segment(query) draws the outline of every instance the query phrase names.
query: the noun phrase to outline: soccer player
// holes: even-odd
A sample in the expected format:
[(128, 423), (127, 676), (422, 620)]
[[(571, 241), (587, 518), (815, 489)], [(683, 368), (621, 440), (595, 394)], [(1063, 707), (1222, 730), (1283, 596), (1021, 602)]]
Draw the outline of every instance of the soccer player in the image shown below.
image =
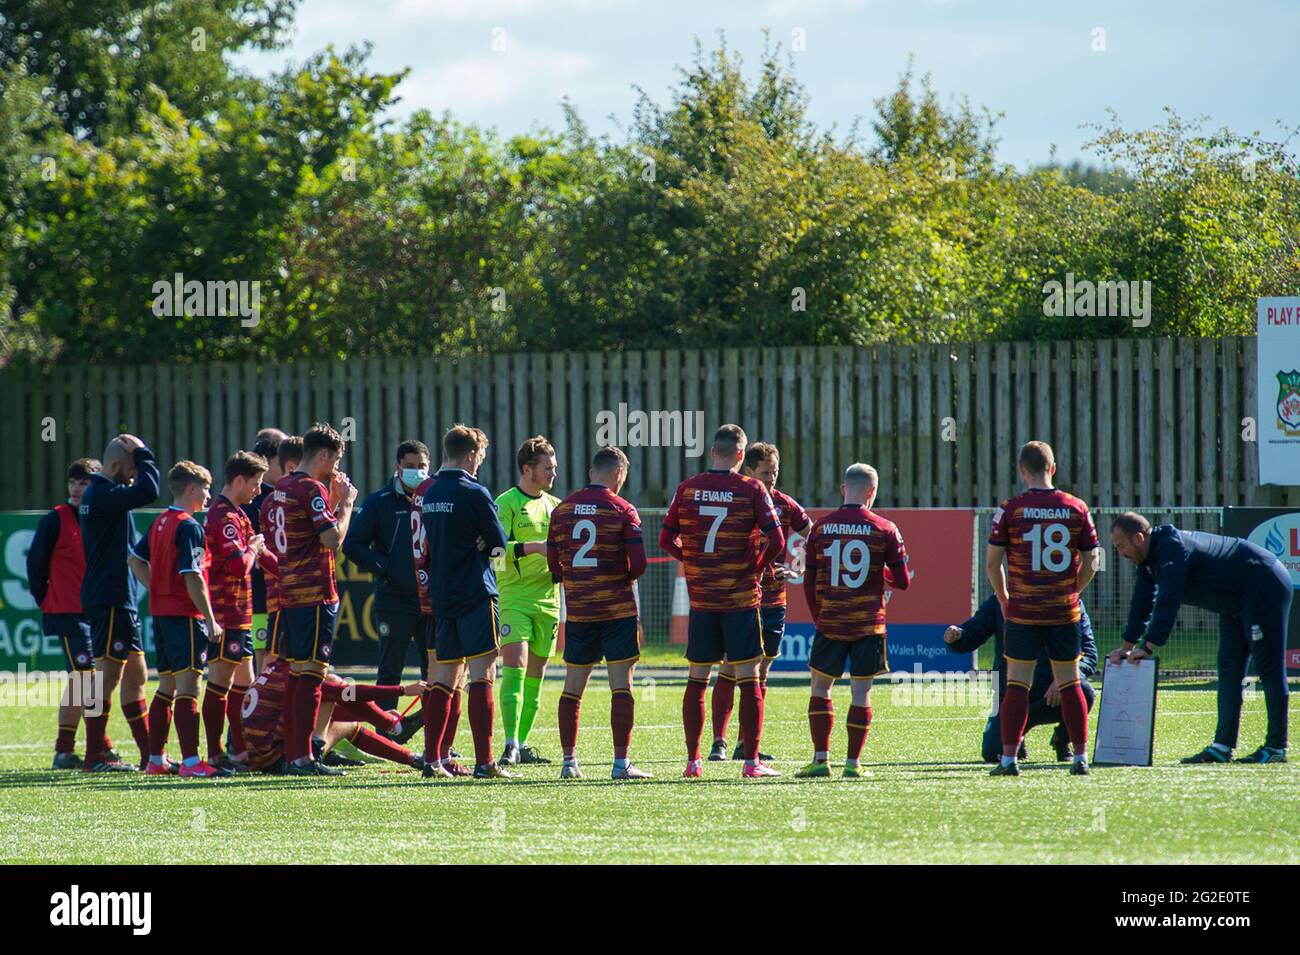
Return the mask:
[(627, 757), (634, 720), (634, 700), (631, 690), (633, 670), (639, 658), (638, 611), (632, 583), (644, 573), (647, 565), (638, 513), (631, 504), (618, 496), (628, 474), (628, 457), (617, 447), (604, 447), (593, 456), (588, 485), (563, 500), (552, 512), (547, 542), (547, 562), (554, 579), (564, 581), (566, 605), (565, 683), (558, 709), (563, 761), (561, 779), (582, 778), (575, 751), (581, 700), (594, 665), (605, 659), (612, 694), (610, 716), (614, 750), (612, 779), (645, 779), (652, 775), (635, 767)]
[[(412, 641), (416, 642), (422, 679), (427, 677), (418, 582), (412, 551), (406, 541), (413, 514), (412, 499), (414, 492), (429, 475), (430, 458), (428, 448), (423, 442), (411, 439), (402, 442), (397, 446), (395, 470), (384, 487), (367, 496), (357, 511), (343, 545), (343, 554), (355, 564), (373, 575), (375, 595), (373, 605), (379, 636), (378, 684), (393, 685), (400, 681)], [(396, 697), (380, 701), (386, 710), (396, 704)]]
[(1166, 524), (1153, 527), (1141, 514), (1127, 512), (1114, 519), (1110, 535), (1118, 553), (1136, 566), (1137, 575), (1122, 647), (1109, 654), (1112, 662), (1143, 659), (1168, 641), (1180, 606), (1185, 604), (1218, 613), (1220, 624), (1218, 659), (1218, 718), (1213, 742), (1201, 752), (1183, 759), (1182, 763), (1223, 763), (1231, 761), (1238, 739), (1242, 702), (1242, 686), (1248, 662), (1253, 662), (1265, 699), (1267, 726), (1264, 744), (1237, 763), (1281, 763), (1286, 761), (1289, 698), (1285, 660), (1289, 615), (1293, 592), (1289, 571), (1271, 553), (1243, 539), (1185, 530)]
[[(1004, 620), (997, 598), (990, 595), (977, 609), (973, 616), (961, 624), (950, 626), (945, 630), (944, 639), (950, 651), (956, 653), (973, 653), (991, 637), (994, 641), (994, 668), (998, 676), (998, 698), (1005, 692), (1006, 670), (1003, 649)], [(1067, 728), (1061, 719), (1060, 691), (1053, 675), (1049, 656), (1045, 650), (1037, 659), (1030, 688), (1026, 730), (1041, 725), (1055, 724), (1050, 743), (1059, 762), (1070, 760), (1070, 746)], [(1095, 691), (1089, 681), (1097, 669), (1098, 652), (1086, 607), (1080, 599), (1081, 656), (1079, 664), (1081, 688), (1090, 712), (1095, 698)], [(995, 712), (987, 718), (982, 741), (982, 758), (985, 763), (999, 763), (1002, 749), (1000, 713)], [(1018, 753), (1018, 760), (1027, 762), (1028, 756), (1023, 738)]]
[(443, 437), (443, 465), (423, 497), (422, 508), (432, 611), (436, 620), (434, 684), (424, 698), (425, 760), (424, 775), (428, 778), (452, 775), (441, 763), (442, 740), (449, 727), (452, 696), (466, 668), (469, 672), (469, 716), (475, 751), (474, 778), (510, 778), (513, 774), (492, 760), (494, 666), (499, 649), (497, 587), (492, 561), (505, 553), (506, 538), (489, 491), (475, 479), (489, 445), (483, 431), (457, 423)]
[[(261, 509), (264, 502), (270, 495), (274, 485), (284, 474), (279, 465), (278, 454), (279, 444), (287, 435), (278, 428), (269, 427), (259, 430), (251, 452), (263, 458), (268, 462), (268, 469), (257, 492), (251, 501), (241, 507), (251, 524), (254, 535), (261, 534)], [(260, 672), (269, 640), (269, 612), (267, 602), (266, 566), (264, 561), (275, 559), (270, 549), (264, 549), (251, 573), (253, 616), (254, 671)]]
[(311, 742), (321, 703), (321, 684), (329, 668), (339, 604), (335, 581), (335, 552), (346, 535), (357, 491), (338, 466), (344, 452), (344, 438), (327, 423), (317, 423), (304, 435), (301, 466), (275, 484), (265, 526), (276, 554), (279, 601), (284, 653), (290, 664), (285, 707), (285, 752), (289, 775), (343, 775), (339, 769), (321, 764), (313, 755)]
[(1060, 708), (1074, 754), (1070, 772), (1075, 775), (1088, 775), (1086, 752), (1088, 710), (1078, 664), (1081, 651), (1080, 596), (1099, 566), (1098, 538), (1086, 502), (1052, 486), (1056, 468), (1053, 450), (1043, 441), (1029, 441), (1019, 451), (1018, 468), (1027, 491), (1004, 502), (994, 515), (986, 555), (986, 573), (1005, 617), (1006, 688), (999, 707), (1003, 754), (991, 775), (1019, 776), (1017, 756), (1027, 721), (1030, 688), (1037, 659), (1046, 649), (1060, 695)]
[(856, 779), (864, 775), (860, 767), (861, 754), (872, 720), (870, 693), (874, 678), (887, 671), (885, 585), (907, 590), (912, 576), (901, 532), (891, 521), (871, 511), (878, 491), (878, 474), (870, 465), (855, 463), (846, 469), (841, 487), (843, 505), (814, 524), (806, 540), (803, 588), (816, 628), (809, 658), (811, 692), (808, 713), (814, 752), (814, 761), (795, 774), (802, 779), (830, 776), (829, 747), (834, 721), (831, 693), (834, 681), (842, 676), (847, 663), (851, 680), (851, 704), (847, 719), (848, 745), (843, 777)]
[[(785, 535), (787, 554), (797, 536), (805, 539), (813, 523), (799, 503), (776, 487), (779, 471), (779, 451), (773, 444), (758, 442), (746, 448), (741, 473), (759, 481), (768, 489)], [(760, 617), (763, 652), (759, 673), (759, 693), (765, 698), (770, 667), (779, 654), (785, 626), (786, 606), (786, 580), (793, 575), (784, 563), (772, 563), (763, 572)], [(734, 704), (735, 672), (731, 664), (723, 662), (712, 691), (712, 714), (714, 741), (709, 757), (710, 762), (726, 760), (726, 733)], [(744, 739), (738, 741), (732, 760), (744, 759)], [(760, 752), (759, 759), (767, 760), (772, 758)]]
[(148, 676), (137, 610), (138, 582), (128, 570), (127, 557), (136, 537), (130, 510), (148, 505), (158, 497), (161, 477), (152, 451), (136, 436), (123, 433), (112, 440), (104, 452), (102, 471), (92, 474), (78, 508), (85, 564), (80, 596), (82, 608), (90, 623), (97, 674), (94, 704), (86, 708), (99, 714), (85, 717), (87, 740), (83, 772), (132, 771), (129, 765), (112, 758), (105, 730), (109, 719), (113, 690), (121, 683), (122, 709), (141, 755), (140, 770), (146, 767), (150, 748), (144, 688)]
[[(323, 697), (321, 711), (325, 723), (320, 743), (322, 756), (328, 756), (339, 741), (346, 739), (363, 752), (386, 760), (423, 769), (423, 758), (366, 727), (363, 722), (386, 731), (401, 721), (395, 712), (382, 710), (375, 701), (379, 697), (418, 696), (428, 688), (422, 682), (403, 686), (372, 686), (347, 683), (330, 673), (322, 684)], [(282, 658), (274, 658), (259, 675), (245, 699), (243, 716), (249, 768), (256, 771), (283, 773), (287, 767), (284, 752), (283, 718), (290, 663)]]
[[(421, 616), (420, 632), (426, 660), (426, 672), (436, 672), (437, 665), (435, 647), (436, 626), (429, 589), (428, 550), (422, 515), (424, 496), (436, 481), (436, 475), (426, 477), (413, 494), (410, 530), (413, 556), (419, 589), (419, 601)], [(462, 667), (459, 682), (453, 687), (448, 707), (448, 714), (439, 752), (440, 767), (453, 776), (466, 776), (471, 772), (459, 764), (453, 745), (460, 721), (466, 672)], [(403, 718), (401, 728), (392, 736), (397, 742), (404, 743), (424, 726), (424, 712), (422, 707)]]
[[(135, 544), (128, 559), (133, 574), (148, 587), (155, 628), (155, 664), (160, 680), (149, 712), (150, 744), (146, 775), (169, 775), (175, 773), (183, 777), (210, 778), (232, 775), (230, 770), (210, 764), (199, 757), (199, 722), (198, 689), (210, 641), (221, 641), (223, 632), (211, 602), (207, 581), (211, 558), (206, 546), (204, 531), (192, 515), (208, 506), (212, 480), (209, 471), (191, 461), (181, 460), (169, 471), (167, 480), (174, 502), (155, 521), (148, 534)], [(182, 761), (179, 768), (166, 758), (165, 749), (174, 710)]]
[[(744, 457), (747, 439), (741, 427), (728, 423), (716, 431), (711, 448), (711, 469), (684, 481), (676, 491), (660, 532), (659, 546), (684, 565), (690, 604), (686, 657), (690, 668), (682, 706), (687, 754), (686, 778), (701, 777), (700, 741), (705, 719), (705, 699), (712, 666), (725, 660), (731, 664), (741, 689), (740, 718), (745, 750), (744, 778), (780, 775), (758, 758), (764, 706), (758, 687), (762, 645), (760, 627), (761, 575), (784, 550), (784, 535), (765, 485), (736, 471)], [(755, 532), (767, 539), (764, 547), (755, 544)]]
[[(263, 457), (239, 450), (224, 463), (224, 487), (209, 509), (204, 528), (207, 548), (212, 562), (209, 577), (212, 599), (224, 636), (210, 644), (208, 651), (208, 675), (202, 710), (209, 763), (233, 771), (246, 767), (241, 715), (244, 695), (253, 679), (253, 626), (252, 573), (265, 550), (264, 536), (255, 532), (245, 510), (257, 494), (269, 466)], [(222, 741), (227, 716), (230, 724), (232, 753), (223, 752)]]
[[(266, 661), (282, 656), (284, 635), (280, 614), (280, 594), (277, 550), (269, 540), (259, 559), (259, 565), (262, 569), (266, 588), (267, 625), (266, 645), (262, 660), (258, 665), (258, 673)], [(298, 469), (303, 455), (303, 440), (301, 436), (285, 436), (277, 446), (276, 455), (282, 477)], [(272, 529), (270, 511), (274, 503), (274, 494), (264, 495), (259, 508), (259, 526)]]
[(524, 441), (517, 451), (518, 483), (496, 498), (498, 515), (507, 537), (505, 554), (497, 564), (501, 620), (501, 706), (505, 743), (500, 760), (504, 765), (550, 763), (526, 742), (537, 714), (546, 665), (554, 650), (559, 622), (559, 587), (553, 582), (546, 555), (551, 515), (560, 500), (550, 493), (558, 473), (555, 450), (543, 436), (535, 436)]
[(80, 593), (85, 564), (80, 528), (77, 512), (83, 493), (92, 475), (102, 469), (100, 461), (89, 458), (81, 458), (71, 463), (67, 472), (67, 501), (50, 510), (38, 524), (27, 555), (26, 566), (29, 590), (42, 612), (43, 634), (58, 638), (64, 653), (66, 670), (70, 675), (58, 712), (58, 730), (52, 769), (80, 769), (84, 762), (75, 754), (75, 739), (78, 725), (82, 718), (82, 703), (90, 693), (89, 676), (94, 670), (93, 649), (89, 624), (82, 612)]

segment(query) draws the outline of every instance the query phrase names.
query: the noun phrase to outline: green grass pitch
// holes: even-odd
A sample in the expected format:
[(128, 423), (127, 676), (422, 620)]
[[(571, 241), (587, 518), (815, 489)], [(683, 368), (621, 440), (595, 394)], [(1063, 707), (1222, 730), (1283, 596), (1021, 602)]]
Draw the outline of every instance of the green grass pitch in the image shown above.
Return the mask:
[[(669, 680), (639, 687), (633, 758), (659, 777), (646, 783), (613, 783), (609, 773), (608, 689), (598, 673), (584, 701), (579, 750), (587, 780), (561, 783), (557, 766), (522, 767), (519, 781), (424, 781), (415, 772), (376, 762), (339, 780), (303, 780), (253, 775), (214, 782), (49, 772), (55, 713), (47, 708), (0, 706), (0, 861), (8, 863), (186, 862), (367, 863), (427, 862), (1008, 863), (1021, 861), (1095, 863), (1300, 863), (1300, 765), (1179, 767), (1176, 760), (1208, 742), (1214, 725), (1215, 693), (1204, 685), (1160, 689), (1155, 768), (1096, 768), (1089, 778), (1074, 778), (1052, 761), (1046, 726), (1029, 733), (1030, 763), (1020, 779), (989, 778), (977, 758), (985, 707), (977, 702), (903, 702), (887, 684), (873, 690), (874, 722), (864, 756), (872, 778), (799, 781), (791, 775), (809, 756), (804, 685), (772, 685), (763, 745), (786, 775), (770, 781), (741, 781), (739, 763), (706, 763), (703, 780), (682, 780), (681, 682)], [(545, 755), (559, 756), (553, 709), (561, 686), (549, 679), (534, 742)], [(1241, 750), (1253, 749), (1262, 739), (1263, 696), (1247, 700)], [(837, 688), (833, 759), (842, 759), (847, 689)], [(116, 708), (111, 731), (120, 752), (136, 753)], [(457, 748), (470, 748), (464, 722)]]

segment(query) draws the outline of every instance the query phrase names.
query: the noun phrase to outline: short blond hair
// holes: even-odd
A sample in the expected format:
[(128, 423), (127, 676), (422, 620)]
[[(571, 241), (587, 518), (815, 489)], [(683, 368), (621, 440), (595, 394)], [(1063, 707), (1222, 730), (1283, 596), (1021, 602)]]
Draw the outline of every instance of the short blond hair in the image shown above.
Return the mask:
[(212, 484), (212, 476), (206, 468), (190, 460), (181, 460), (174, 465), (168, 473), (168, 480), (169, 488), (175, 498), (181, 497), (191, 485), (199, 484), (210, 488)]
[(847, 487), (873, 489), (878, 487), (878, 474), (875, 468), (865, 463), (854, 463), (847, 468), (844, 474), (844, 482)]

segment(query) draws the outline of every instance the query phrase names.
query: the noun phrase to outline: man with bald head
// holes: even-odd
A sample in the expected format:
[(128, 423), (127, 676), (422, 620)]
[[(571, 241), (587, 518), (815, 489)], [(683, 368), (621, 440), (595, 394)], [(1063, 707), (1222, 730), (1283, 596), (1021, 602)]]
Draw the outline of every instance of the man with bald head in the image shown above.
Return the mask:
[(148, 677), (137, 609), (139, 586), (127, 567), (128, 554), (137, 537), (129, 512), (154, 502), (160, 491), (160, 474), (153, 452), (136, 436), (122, 433), (110, 442), (103, 455), (103, 470), (92, 475), (79, 503), (79, 519), (86, 567), (81, 588), (81, 605), (90, 623), (96, 668), (99, 674), (93, 700), (86, 710), (99, 715), (85, 717), (87, 732), (85, 772), (131, 771), (132, 766), (104, 756), (104, 741), (113, 691), (120, 684), (123, 711), (141, 755), (141, 768), (148, 762), (149, 742), (144, 687)]

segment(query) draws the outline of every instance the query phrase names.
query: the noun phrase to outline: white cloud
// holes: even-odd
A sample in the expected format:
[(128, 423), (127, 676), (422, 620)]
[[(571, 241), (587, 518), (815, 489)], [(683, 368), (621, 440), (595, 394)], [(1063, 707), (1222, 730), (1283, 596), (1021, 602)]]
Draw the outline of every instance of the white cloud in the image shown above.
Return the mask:
[(397, 90), (404, 99), (402, 106), (408, 109), (426, 108), (437, 113), (449, 109), (462, 115), (475, 110), (501, 107), (524, 94), (534, 99), (540, 95), (553, 100), (574, 92), (574, 86), (593, 70), (594, 60), (586, 54), (573, 51), (527, 47), (508, 37), (506, 50), (499, 53), (490, 51), (415, 71)]

